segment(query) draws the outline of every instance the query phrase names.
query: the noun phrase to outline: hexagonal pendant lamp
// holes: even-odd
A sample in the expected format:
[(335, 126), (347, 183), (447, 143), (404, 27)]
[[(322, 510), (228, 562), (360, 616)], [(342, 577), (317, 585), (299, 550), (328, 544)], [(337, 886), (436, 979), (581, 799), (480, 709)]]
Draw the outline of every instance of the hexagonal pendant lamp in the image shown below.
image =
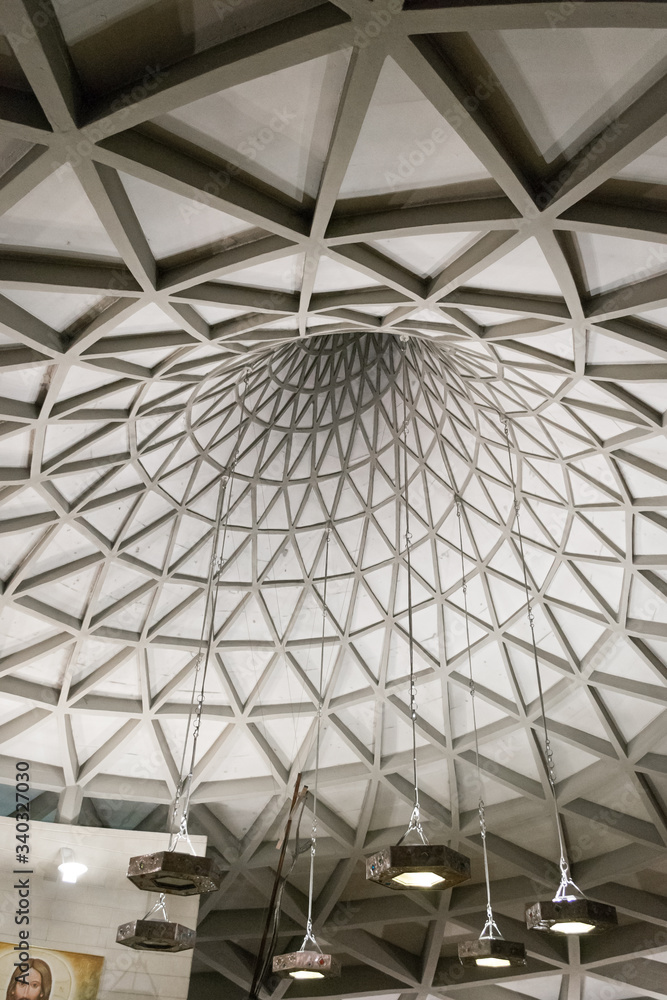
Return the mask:
[[(413, 809), (407, 829), (396, 845), (385, 848), (366, 859), (366, 879), (395, 890), (444, 890), (470, 879), (470, 862), (468, 858), (444, 845), (430, 845), (424, 833), (421, 821), (417, 765), (416, 738), (417, 705), (414, 672), (414, 655), (411, 556), (408, 451), (407, 440), (410, 422), (408, 411), (409, 365), (407, 350), (408, 337), (402, 336), (403, 423), (401, 429), (403, 433), (403, 492), (405, 515), (405, 549), (407, 584), (410, 708), (412, 735), (412, 753), (414, 798)], [(411, 837), (416, 843), (406, 843)], [(419, 393), (413, 403), (413, 408), (418, 399)]]
[[(158, 900), (143, 918), (119, 925), (116, 942), (138, 950), (173, 952), (194, 948), (196, 931), (169, 920), (166, 907), (166, 895), (190, 896), (208, 893), (219, 887), (222, 873), (213, 860), (196, 854), (188, 833), (188, 821), (191, 787), (204, 702), (206, 678), (213, 644), (219, 577), (222, 565), (231, 500), (233, 474), (246, 428), (244, 396), (249, 369), (239, 375), (237, 386), (241, 407), (238, 434), (229, 460), (227, 473), (221, 480), (216, 510), (199, 649), (195, 665), (194, 680), (180, 770), (180, 777), (170, 813), (170, 842), (167, 850), (130, 858), (127, 876), (140, 890), (159, 893)], [(190, 734), (192, 739), (189, 766), (185, 769)], [(189, 853), (176, 850), (181, 843), (189, 849)], [(226, 497), (228, 509), (222, 513)]]

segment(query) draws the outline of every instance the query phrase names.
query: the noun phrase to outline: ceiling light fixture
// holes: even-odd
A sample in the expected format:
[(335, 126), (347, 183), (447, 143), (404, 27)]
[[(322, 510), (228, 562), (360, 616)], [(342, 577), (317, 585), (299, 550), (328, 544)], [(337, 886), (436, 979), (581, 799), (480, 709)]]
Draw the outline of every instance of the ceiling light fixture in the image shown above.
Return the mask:
[[(470, 862), (468, 858), (444, 845), (430, 845), (424, 833), (421, 820), (417, 765), (416, 732), (417, 709), (414, 664), (411, 547), (409, 492), (408, 446), (407, 442), (410, 418), (408, 413), (409, 365), (407, 353), (408, 337), (404, 335), (400, 337), (403, 346), (399, 353), (402, 358), (403, 394), (403, 423), (397, 434), (397, 440), (403, 431), (403, 495), (405, 511), (405, 553), (407, 576), (409, 669), (409, 696), (412, 736), (413, 787), (414, 791), (413, 809), (407, 829), (396, 845), (386, 848), (366, 859), (366, 879), (395, 890), (444, 890), (470, 879)], [(400, 470), (400, 452), (397, 452), (396, 469)], [(397, 485), (400, 486), (400, 472), (397, 470)], [(418, 843), (404, 843), (412, 837)], [(398, 407), (395, 417), (398, 423)]]
[(461, 497), (455, 496), (461, 563), (461, 572), (469, 678), (469, 687), (474, 735), (476, 768), (479, 793), (478, 808), (483, 855), (486, 890), (486, 920), (479, 938), (461, 942), (458, 947), (458, 956), (462, 965), (495, 968), (522, 966), (526, 965), (526, 950), (522, 943), (505, 940), (496, 923), (492, 908), (487, 841), (487, 833), (482, 779), (479, 758), (479, 742), (476, 712), (476, 692), (472, 661), (469, 620), (469, 614), (463, 540), (463, 511)]
[[(243, 437), (248, 424), (245, 418), (245, 395), (249, 370), (245, 369), (238, 377), (237, 386), (241, 407), (237, 437), (225, 472), (220, 479), (198, 654), (196, 658), (191, 698), (180, 770), (180, 776), (170, 814), (170, 840), (168, 849), (130, 858), (127, 876), (140, 890), (159, 893), (159, 899), (144, 918), (121, 925), (118, 929), (116, 942), (138, 950), (178, 951), (194, 947), (195, 931), (169, 921), (166, 908), (166, 895), (184, 896), (204, 894), (219, 889), (222, 873), (213, 859), (197, 855), (188, 834), (188, 820), (193, 776), (204, 702), (206, 679), (215, 636), (216, 607), (231, 504), (233, 475)], [(192, 738), (189, 766), (186, 773), (186, 761), (190, 734)], [(189, 849), (190, 854), (176, 849), (181, 843)], [(227, 502), (224, 515), (223, 510), (225, 498)]]
[(194, 948), (197, 933), (192, 929), (178, 923), (170, 921), (166, 910), (165, 895), (163, 891), (155, 904), (142, 919), (133, 920), (119, 926), (117, 931), (116, 942), (136, 950), (173, 953)]
[(541, 673), (535, 633), (535, 625), (520, 518), (520, 505), (513, 463), (508, 418), (502, 415), (508, 459), (520, 559), (521, 563), (533, 657), (536, 675), (544, 740), (544, 760), (548, 782), (553, 801), (560, 854), (560, 882), (553, 900), (530, 904), (526, 909), (526, 922), (529, 929), (568, 935), (582, 935), (613, 928), (617, 923), (617, 914), (613, 906), (588, 900), (572, 879), (565, 844), (564, 833), (558, 806), (555, 773), (554, 755), (548, 730)]
[(57, 867), (61, 875), (61, 881), (68, 883), (76, 883), (79, 876), (84, 874), (88, 869), (85, 864), (76, 861), (73, 851), (69, 848), (61, 848), (61, 864)]
[[(315, 747), (315, 766), (313, 795), (308, 902), (308, 911), (305, 936), (299, 951), (274, 956), (272, 962), (272, 971), (282, 978), (303, 979), (320, 979), (340, 976), (340, 962), (335, 956), (322, 952), (314, 933), (313, 922), (314, 877), (317, 841), (318, 786), (324, 682), (324, 656), (327, 610), (327, 592), (331, 527), (329, 524), (326, 529), (322, 605), (322, 625), (320, 649), (320, 662)], [(296, 854), (299, 849), (297, 842)]]

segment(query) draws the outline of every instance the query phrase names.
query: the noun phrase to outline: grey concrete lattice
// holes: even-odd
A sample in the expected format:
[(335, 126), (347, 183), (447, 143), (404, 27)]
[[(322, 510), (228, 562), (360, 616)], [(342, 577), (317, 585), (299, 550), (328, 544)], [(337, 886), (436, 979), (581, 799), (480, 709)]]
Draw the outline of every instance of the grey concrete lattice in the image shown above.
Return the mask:
[[(221, 890), (203, 902), (192, 980), (196, 996), (246, 996), (287, 800), (299, 770), (312, 782), (325, 531), (332, 525), (316, 899), (316, 932), (344, 959), (341, 982), (290, 985), (290, 996), (592, 1000), (667, 997), (667, 735), (667, 442), (666, 104), (667, 2), (401, 4), (358, 1), (202, 5), (200, 33), (166, 14), (187, 5), (160, 2), (174, 62), (160, 68), (151, 34), (135, 12), (4, 0), (0, 20), (6, 51), (0, 73), (0, 571), (0, 769), (6, 782), (28, 741), (34, 766), (35, 816), (150, 829), (162, 825), (177, 779), (200, 631), (218, 488), (243, 427), (230, 500), (213, 660), (194, 784), (192, 822), (226, 869)], [(411, 807), (405, 546), (402, 530), (402, 422), (406, 413), (412, 520), (420, 783), (429, 832), (472, 856), (474, 881), (445, 894), (388, 894), (364, 884), (362, 858), (404, 831)], [(501, 414), (509, 416), (563, 822), (576, 880), (590, 896), (618, 906), (621, 926), (605, 938), (555, 943), (524, 931), (522, 907), (555, 886), (556, 850)], [(502, 930), (529, 948), (525, 972), (461, 970), (455, 944), (482, 929), (484, 906), (455, 494), (461, 495), (494, 899)], [(308, 874), (300, 863), (286, 892), (281, 947), (302, 939)], [(144, 66), (138, 79), (112, 80), (132, 56), (112, 46), (131, 31)], [(399, 354), (405, 343), (410, 375), (405, 393)], [(91, 80), (90, 52), (98, 52), (100, 81)]]

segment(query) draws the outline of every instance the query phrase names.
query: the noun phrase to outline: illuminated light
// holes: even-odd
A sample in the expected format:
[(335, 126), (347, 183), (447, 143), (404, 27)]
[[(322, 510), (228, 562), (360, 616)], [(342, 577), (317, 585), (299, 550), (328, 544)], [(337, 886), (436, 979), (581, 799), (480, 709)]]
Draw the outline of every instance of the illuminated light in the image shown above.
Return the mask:
[(444, 845), (433, 845), (424, 843), (415, 845), (403, 844), (385, 848), (366, 860), (366, 879), (395, 890), (444, 890), (470, 879), (470, 859)]
[(86, 865), (76, 861), (74, 853), (71, 848), (61, 848), (61, 863), (58, 867), (63, 882), (70, 883), (76, 883), (79, 876), (84, 874), (88, 869)]
[(464, 966), (469, 967), (496, 968), (521, 967), (526, 965), (526, 952), (525, 947), (522, 943), (509, 941), (499, 936), (490, 937), (489, 932), (493, 931), (494, 935), (500, 935), (495, 922), (487, 922), (485, 929), (486, 935), (474, 940), (462, 941), (458, 946), (458, 955), (460, 963)]
[(576, 935), (589, 933), (595, 929), (595, 925), (588, 923), (573, 921), (554, 922), (549, 929), (553, 932)]
[(613, 906), (584, 898), (572, 897), (543, 901), (529, 905), (526, 909), (526, 921), (528, 929), (565, 935), (586, 935), (600, 933), (613, 929), (618, 924), (616, 911)]
[(403, 886), (410, 888), (430, 888), (439, 883), (445, 881), (444, 877), (432, 872), (406, 872), (393, 877), (392, 881), (400, 883)]
[(76, 883), (79, 876), (84, 874), (88, 869), (86, 865), (73, 861), (67, 861), (58, 866), (58, 870), (60, 871), (62, 881), (68, 883)]
[(309, 980), (322, 979), (340, 976), (341, 970), (339, 961), (334, 955), (313, 950), (303, 950), (296, 952), (274, 956), (272, 962), (273, 973), (285, 979)]

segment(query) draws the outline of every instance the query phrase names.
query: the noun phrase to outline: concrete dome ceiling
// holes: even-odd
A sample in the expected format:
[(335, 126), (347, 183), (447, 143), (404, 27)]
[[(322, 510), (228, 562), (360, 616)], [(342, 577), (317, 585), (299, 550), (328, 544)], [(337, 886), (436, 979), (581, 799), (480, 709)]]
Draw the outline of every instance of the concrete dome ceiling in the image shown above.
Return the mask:
[[(312, 769), (325, 531), (332, 524), (316, 929), (343, 959), (343, 977), (316, 994), (419, 1000), (473, 995), (480, 1000), (585, 1000), (666, 997), (667, 693), (667, 222), (667, 3), (465, 4), (220, 0), (106, 0), (55, 5), (4, 0), (0, 14), (0, 534), (0, 768), (9, 784), (17, 753), (34, 760), (34, 817), (160, 830), (175, 786), (200, 631), (216, 497), (241, 424), (244, 429), (231, 499), (216, 635), (193, 797), (192, 824), (228, 868), (221, 891), (202, 903), (192, 987), (197, 996), (245, 997), (276, 860), (275, 844), (297, 771)], [(404, 542), (398, 527), (400, 428), (406, 402), (411, 418), (407, 442), (414, 541), (418, 751), (427, 829), (473, 857), (473, 882), (445, 894), (390, 894), (363, 882), (362, 856), (403, 832), (411, 810)], [(618, 905), (621, 927), (599, 940), (552, 942), (522, 929), (523, 904), (555, 887), (557, 845), (550, 813), (501, 413), (508, 413), (521, 456), (516, 466), (563, 820), (577, 880), (591, 897)], [(530, 964), (520, 974), (460, 969), (455, 943), (480, 931), (485, 916), (454, 493), (461, 494), (495, 908), (504, 933), (527, 943)], [(302, 939), (308, 874), (301, 864), (285, 897), (284, 950)], [(408, 400), (398, 370), (404, 345), (410, 369)], [(288, 995), (314, 995), (300, 983)]]

